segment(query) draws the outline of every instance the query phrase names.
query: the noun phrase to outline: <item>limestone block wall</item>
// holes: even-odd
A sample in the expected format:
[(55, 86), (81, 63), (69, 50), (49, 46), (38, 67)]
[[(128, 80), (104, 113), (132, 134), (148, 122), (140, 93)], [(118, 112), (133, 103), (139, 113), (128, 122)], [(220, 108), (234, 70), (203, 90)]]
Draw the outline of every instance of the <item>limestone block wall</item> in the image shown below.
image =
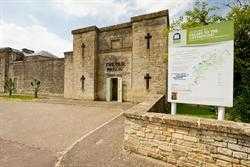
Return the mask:
[[(123, 101), (129, 101), (128, 93), (131, 88), (131, 68), (132, 46), (132, 28), (131, 23), (122, 23), (124, 24), (113, 25), (115, 26), (104, 27), (99, 29), (98, 40), (98, 64), (97, 62), (98, 70), (97, 74), (98, 78), (97, 94), (98, 100), (106, 100), (106, 78), (111, 77), (122, 77), (122, 86), (123, 92), (122, 90)], [(107, 71), (107, 66), (105, 65), (112, 63), (124, 63), (120, 66), (122, 70)]]
[(74, 85), (74, 79), (73, 62), (73, 52), (66, 52), (64, 53), (65, 57), (65, 60), (64, 65), (65, 63), (64, 76), (64, 97), (67, 98), (73, 98), (74, 96), (73, 86), (71, 85)]
[(199, 166), (218, 167), (250, 167), (250, 125), (248, 124), (226, 121), (220, 122), (213, 120), (179, 116), (173, 116), (165, 114), (148, 112), (160, 98), (151, 98), (151, 100), (139, 104), (130, 109), (129, 113), (125, 113), (125, 127), (124, 146), (127, 150), (146, 156), (165, 161), (167, 166), (195, 167)]
[(33, 79), (37, 79), (41, 81), (40, 94), (48, 94), (59, 95), (63, 94), (64, 88), (64, 58), (53, 58), (41, 56), (25, 56), (21, 51), (11, 48), (0, 48), (0, 93), (4, 92), (4, 83), (6, 78), (12, 78), (16, 85), (16, 93), (33, 93), (33, 89), (31, 83)]
[[(166, 70), (167, 62), (164, 62), (164, 56), (167, 52), (167, 40), (164, 34), (164, 30), (168, 25), (168, 10), (158, 12), (134, 17), (132, 17), (130, 22), (99, 28), (92, 26), (72, 31), (73, 37), (73, 55), (70, 62), (66, 60), (65, 66), (69, 65), (70, 67), (65, 67), (65, 98), (71, 98), (93, 100), (97, 99), (102, 100), (106, 100), (106, 78), (111, 77), (117, 77), (122, 78), (122, 87), (123, 101), (127, 101), (140, 102), (144, 100), (145, 96), (156, 93), (165, 94), (166, 90)], [(146, 88), (146, 81), (144, 78), (148, 72), (151, 77), (149, 84), (149, 89)], [(147, 39), (144, 38), (148, 33), (152, 36), (149, 49), (147, 49)], [(110, 68), (112, 72), (108, 73), (106, 72), (107, 67), (105, 67), (107, 63), (112, 64)], [(83, 74), (85, 78), (84, 83), (84, 91), (82, 88), (82, 82), (80, 79)], [(84, 49), (82, 48), (82, 44), (84, 44)]]
[[(153, 94), (157, 93), (161, 94), (165, 94), (166, 82), (166, 62), (164, 62), (164, 56), (167, 52), (167, 40), (164, 34), (164, 30), (168, 25), (168, 11), (162, 11), (157, 13), (149, 15), (144, 16), (144, 15), (136, 17), (131, 18), (132, 23), (133, 41), (132, 54), (133, 52), (132, 67), (132, 84), (133, 90), (130, 95), (133, 99), (133, 101), (143, 101), (144, 97), (145, 97), (149, 94)], [(146, 83), (144, 77), (148, 72), (151, 77), (150, 81), (149, 90), (145, 89)], [(149, 33), (152, 37), (150, 40), (150, 47), (151, 48), (147, 49), (147, 43), (145, 37)]]
[[(128, 97), (128, 92), (131, 91), (131, 59), (132, 55), (131, 51), (121, 51), (119, 52), (113, 52), (103, 53), (98, 55), (99, 59), (98, 64), (98, 89), (97, 93), (98, 97), (98, 100), (106, 100), (106, 78), (109, 77), (122, 77), (123, 101), (128, 101), (132, 100)], [(122, 63), (120, 62), (124, 63), (124, 66), (122, 66), (122, 70), (117, 71), (113, 72), (107, 72), (106, 67), (107, 69), (106, 64), (109, 63), (116, 63), (114, 62)]]
[(9, 60), (8, 62), (9, 57), (6, 56), (6, 53), (1, 53), (0, 64), (0, 92), (4, 92), (5, 74), (6, 76), (8, 73), (8, 66), (9, 62), (8, 64)]
[[(97, 68), (96, 64), (97, 60), (97, 28), (95, 27), (85, 28), (84, 32), (72, 32), (73, 34), (73, 57), (72, 62), (73, 76), (72, 80), (65, 80), (66, 84), (71, 87), (72, 92), (69, 94), (65, 94), (65, 97), (74, 98), (79, 99), (94, 100), (96, 99), (97, 85), (97, 77), (96, 72), (97, 74)], [(81, 77), (83, 76), (85, 77), (84, 84), (84, 89), (82, 89), (82, 84)], [(82, 43), (86, 46), (82, 49)], [(71, 85), (68, 83), (72, 83)], [(67, 76), (66, 79), (68, 78)]]
[(112, 26), (100, 28), (99, 31), (98, 43), (99, 45), (98, 52), (101, 53), (105, 53), (109, 52), (118, 51), (129, 49), (131, 49), (132, 45), (132, 28), (131, 23), (122, 23), (124, 24), (120, 24)]
[(63, 94), (64, 90), (64, 59), (62, 58), (52, 58), (54, 59), (35, 60), (15, 61), (10, 64), (10, 77), (16, 80), (16, 85), (17, 93), (33, 93), (33, 89), (30, 83), (34, 80), (32, 79), (37, 79), (41, 81), (40, 95), (41, 94)]
[(18, 51), (16, 51), (11, 48), (0, 48), (0, 92), (4, 92), (4, 85), (6, 77), (11, 77), (10, 75), (12, 67), (12, 63), (11, 62), (24, 59), (24, 56)]

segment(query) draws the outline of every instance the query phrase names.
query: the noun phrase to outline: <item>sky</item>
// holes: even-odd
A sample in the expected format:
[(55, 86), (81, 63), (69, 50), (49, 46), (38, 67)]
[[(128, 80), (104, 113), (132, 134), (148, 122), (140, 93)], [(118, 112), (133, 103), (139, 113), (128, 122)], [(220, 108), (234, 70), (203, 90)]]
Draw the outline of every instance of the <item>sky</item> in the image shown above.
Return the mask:
[[(0, 0), (0, 47), (11, 47), (17, 49), (27, 48), (36, 51), (45, 50), (50, 52), (59, 57), (63, 57), (63, 52), (70, 51), (72, 50), (72, 36), (71, 32), (73, 29), (82, 28), (87, 26), (96, 25), (97, 27), (101, 27), (130, 21), (132, 16), (168, 9), (170, 16), (170, 20), (183, 15), (186, 10), (192, 9), (194, 0)], [(224, 0), (209, 0), (209, 4), (216, 6), (220, 6)], [(223, 8), (222, 13), (223, 14), (224, 10)]]

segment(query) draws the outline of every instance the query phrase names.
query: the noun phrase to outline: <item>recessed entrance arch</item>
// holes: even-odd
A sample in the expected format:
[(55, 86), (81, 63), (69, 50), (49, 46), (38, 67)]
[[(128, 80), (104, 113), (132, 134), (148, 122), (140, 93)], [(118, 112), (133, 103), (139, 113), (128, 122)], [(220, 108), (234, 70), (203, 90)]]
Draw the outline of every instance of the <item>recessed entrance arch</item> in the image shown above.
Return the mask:
[(120, 77), (108, 77), (106, 80), (106, 101), (113, 101), (122, 102), (122, 78)]

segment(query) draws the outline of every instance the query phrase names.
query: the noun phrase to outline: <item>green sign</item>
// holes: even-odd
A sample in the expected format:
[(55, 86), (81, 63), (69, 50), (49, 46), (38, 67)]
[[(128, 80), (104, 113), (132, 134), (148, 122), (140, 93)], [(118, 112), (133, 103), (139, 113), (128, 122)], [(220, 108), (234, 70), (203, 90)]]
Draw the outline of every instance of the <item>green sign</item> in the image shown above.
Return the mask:
[(224, 22), (217, 24), (213, 24), (205, 26), (198, 27), (187, 29), (187, 44), (198, 44), (213, 43), (217, 42), (233, 40), (234, 34), (234, 29), (233, 22), (229, 21), (225, 22)]
[(174, 31), (169, 33), (168, 74), (168, 102), (208, 105), (231, 107), (233, 106), (233, 83), (234, 37), (234, 29), (233, 22), (228, 21), (226, 22), (222, 22), (218, 24), (213, 24), (200, 27), (196, 27), (188, 29)]

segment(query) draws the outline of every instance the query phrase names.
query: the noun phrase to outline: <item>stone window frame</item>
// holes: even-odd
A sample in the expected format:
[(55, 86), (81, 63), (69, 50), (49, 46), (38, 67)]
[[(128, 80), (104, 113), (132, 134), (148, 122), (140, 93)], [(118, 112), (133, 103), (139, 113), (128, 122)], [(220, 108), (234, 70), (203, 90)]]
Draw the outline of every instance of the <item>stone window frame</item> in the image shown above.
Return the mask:
[[(123, 47), (123, 38), (121, 37), (114, 37), (110, 39), (110, 48), (111, 50), (116, 49), (122, 49)], [(119, 41), (120, 43), (120, 47), (118, 48), (112, 48), (112, 42), (116, 42)]]

